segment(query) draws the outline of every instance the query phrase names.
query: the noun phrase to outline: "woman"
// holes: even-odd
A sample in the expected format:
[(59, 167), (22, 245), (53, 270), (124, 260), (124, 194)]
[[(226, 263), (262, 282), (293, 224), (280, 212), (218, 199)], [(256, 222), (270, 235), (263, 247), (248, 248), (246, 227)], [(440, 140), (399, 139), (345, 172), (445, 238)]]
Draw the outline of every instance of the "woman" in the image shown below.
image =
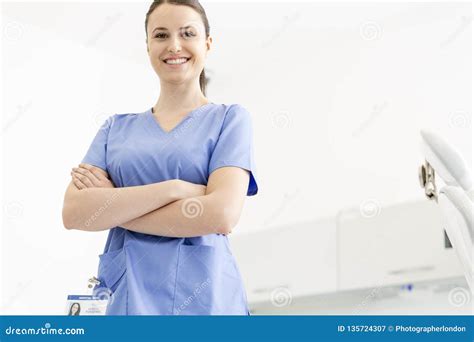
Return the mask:
[(71, 306), (68, 315), (80, 315), (80, 304), (77, 302), (74, 302)]
[(107, 120), (99, 130), (80, 165), (72, 171), (72, 180), (66, 192), (63, 211), (63, 220), (66, 228), (93, 231), (110, 229), (104, 252), (100, 257), (98, 276), (100, 283), (93, 288), (95, 294), (105, 291), (110, 294), (106, 315), (133, 315), (144, 314), (167, 315), (245, 315), (249, 314), (243, 282), (230, 248), (227, 236), (238, 221), (246, 196), (256, 195), (258, 189), (256, 181), (251, 117), (248, 111), (239, 104), (226, 105), (210, 102), (205, 95), (206, 80), (204, 70), (204, 62), (212, 44), (209, 25), (205, 12), (199, 1), (154, 1), (147, 14), (145, 22), (147, 50), (152, 65), (160, 80), (160, 95), (155, 105), (144, 112), (114, 115)]

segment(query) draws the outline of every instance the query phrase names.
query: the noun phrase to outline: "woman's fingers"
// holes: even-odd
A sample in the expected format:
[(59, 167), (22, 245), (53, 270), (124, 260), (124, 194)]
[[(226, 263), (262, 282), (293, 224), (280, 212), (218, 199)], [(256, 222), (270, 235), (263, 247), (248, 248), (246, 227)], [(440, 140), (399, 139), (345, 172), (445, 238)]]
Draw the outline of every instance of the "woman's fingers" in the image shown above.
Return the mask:
[(93, 173), (96, 177), (100, 179), (101, 178), (100, 176), (104, 177), (108, 179), (108, 173), (104, 170), (100, 168), (89, 164), (82, 163), (78, 165), (80, 166), (79, 167), (86, 169)]
[(95, 176), (88, 171), (84, 169), (78, 168), (73, 168), (73, 172), (75, 176), (76, 177), (87, 187), (97, 187), (99, 182)]
[(85, 164), (81, 163), (78, 168), (74, 168), (72, 169), (75, 174), (82, 182), (85, 186), (90, 187), (113, 188), (115, 187), (109, 178), (107, 172), (95, 166), (89, 164)]
[(71, 175), (72, 176), (74, 185), (80, 190), (88, 188), (100, 188), (98, 187), (107, 188), (114, 188), (114, 185), (108, 177), (108, 175), (106, 171), (98, 167), (89, 164), (81, 163), (78, 167), (72, 168)]
[(74, 173), (75, 172), (71, 172), (72, 180), (74, 185), (80, 190), (87, 188), (87, 186), (81, 182), (79, 178), (78, 179)]
[(74, 171), (87, 177), (93, 184), (98, 185), (99, 181), (98, 175), (95, 174), (95, 173), (88, 169), (86, 168), (80, 167), (78, 168), (73, 168), (73, 172)]

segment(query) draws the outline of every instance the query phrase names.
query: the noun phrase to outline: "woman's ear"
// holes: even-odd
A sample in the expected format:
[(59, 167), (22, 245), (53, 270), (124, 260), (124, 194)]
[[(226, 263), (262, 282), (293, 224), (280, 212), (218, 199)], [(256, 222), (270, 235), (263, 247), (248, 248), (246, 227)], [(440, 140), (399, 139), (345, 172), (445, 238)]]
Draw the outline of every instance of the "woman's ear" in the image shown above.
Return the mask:
[(207, 49), (206, 54), (211, 50), (212, 42), (213, 40), (211, 36), (209, 36), (206, 41), (206, 45)]

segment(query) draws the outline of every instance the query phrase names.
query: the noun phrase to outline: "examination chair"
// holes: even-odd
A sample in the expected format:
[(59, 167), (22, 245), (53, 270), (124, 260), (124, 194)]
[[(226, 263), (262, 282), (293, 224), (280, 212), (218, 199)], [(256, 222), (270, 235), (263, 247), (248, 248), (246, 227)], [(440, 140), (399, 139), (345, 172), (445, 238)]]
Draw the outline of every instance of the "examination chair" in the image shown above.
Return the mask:
[[(473, 240), (474, 230), (473, 220), (474, 194), (472, 173), (469, 167), (458, 151), (437, 134), (426, 131), (421, 131), (422, 141), (422, 150), (426, 162), (420, 167), (419, 172), (420, 183), (428, 198), (437, 202), (441, 211), (446, 233), (460, 260), (470, 290), (474, 295), (473, 268)], [(438, 190), (435, 181), (435, 173), (444, 181), (445, 185)]]

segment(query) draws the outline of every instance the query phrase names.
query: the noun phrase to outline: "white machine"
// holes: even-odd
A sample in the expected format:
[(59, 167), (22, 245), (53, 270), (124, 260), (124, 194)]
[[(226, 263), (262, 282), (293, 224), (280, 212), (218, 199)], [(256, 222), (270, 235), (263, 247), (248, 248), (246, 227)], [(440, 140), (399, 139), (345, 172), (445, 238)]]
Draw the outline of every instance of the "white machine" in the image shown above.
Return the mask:
[[(470, 290), (474, 295), (473, 266), (473, 258), (474, 226), (473, 222), (474, 204), (474, 194), (472, 173), (469, 167), (458, 151), (437, 134), (421, 130), (422, 142), (422, 151), (426, 161), (420, 168), (419, 172), (420, 182), (425, 191), (425, 195), (431, 200), (435, 200), (438, 204), (442, 213), (444, 226), (449, 239), (459, 258)], [(446, 184), (438, 192), (435, 180), (435, 172)]]

